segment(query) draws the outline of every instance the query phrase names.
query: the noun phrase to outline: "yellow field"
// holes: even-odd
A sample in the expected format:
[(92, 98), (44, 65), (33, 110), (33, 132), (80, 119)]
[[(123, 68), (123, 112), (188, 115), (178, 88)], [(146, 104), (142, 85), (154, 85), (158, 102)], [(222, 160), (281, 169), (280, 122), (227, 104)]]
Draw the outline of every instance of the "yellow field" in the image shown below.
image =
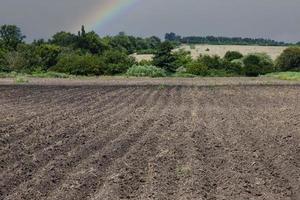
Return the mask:
[[(276, 59), (282, 52), (283, 50), (287, 48), (288, 47), (268, 46), (252, 46), (232, 45), (183, 45), (178, 49), (182, 49), (187, 50), (191, 52), (193, 58), (197, 58), (200, 54), (217, 55), (221, 57), (223, 57), (227, 51), (238, 51), (245, 55), (249, 53), (266, 53), (271, 56), (272, 59)], [(147, 60), (151, 60), (153, 56), (154, 55), (146, 54), (144, 55), (134, 55), (134, 57), (138, 60), (136, 61)]]

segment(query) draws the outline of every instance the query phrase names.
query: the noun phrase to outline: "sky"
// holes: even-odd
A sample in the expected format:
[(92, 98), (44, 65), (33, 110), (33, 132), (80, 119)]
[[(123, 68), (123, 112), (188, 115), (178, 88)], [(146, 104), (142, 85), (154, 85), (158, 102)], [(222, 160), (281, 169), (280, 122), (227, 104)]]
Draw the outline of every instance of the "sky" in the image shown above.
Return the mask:
[[(29, 40), (43, 38), (48, 38), (55, 33), (62, 30), (76, 33), (83, 23), (90, 30), (94, 30), (101, 36), (116, 34), (121, 31), (137, 36), (150, 36), (155, 35), (161, 37), (167, 32), (174, 32), (180, 35), (185, 36), (197, 35), (202, 36), (212, 35), (217, 36), (226, 36), (231, 37), (235, 36), (256, 38), (260, 37), (273, 39), (281, 41), (292, 42), (300, 41), (300, 0), (135, 0), (135, 2), (119, 8), (113, 12), (109, 12), (109, 9), (105, 10), (105, 5), (115, 3), (117, 6), (119, 0), (0, 0), (0, 24), (15, 24), (20, 27)], [(101, 17), (101, 12), (108, 12), (106, 17)], [(127, 2), (134, 2), (130, 0)]]

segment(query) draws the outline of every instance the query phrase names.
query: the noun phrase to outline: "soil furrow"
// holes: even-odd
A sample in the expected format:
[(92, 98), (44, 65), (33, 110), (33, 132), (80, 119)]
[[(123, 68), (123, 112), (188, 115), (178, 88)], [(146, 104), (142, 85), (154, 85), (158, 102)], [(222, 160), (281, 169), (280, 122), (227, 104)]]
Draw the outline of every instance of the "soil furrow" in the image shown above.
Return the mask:
[[(68, 191), (66, 196), (56, 196), (49, 199), (59, 199), (63, 198), (68, 199), (85, 199), (89, 197), (94, 192), (103, 184), (107, 170), (111, 170), (113, 163), (119, 158), (123, 157), (132, 147), (134, 145), (140, 141), (141, 139), (149, 129), (153, 128), (158, 121), (158, 113), (162, 112), (164, 106), (166, 102), (160, 100), (164, 96), (156, 96), (161, 93), (157, 92), (157, 95), (153, 96), (143, 109), (139, 111), (145, 114), (143, 120), (138, 120), (127, 129), (124, 133), (113, 140), (108, 144), (105, 147), (101, 152), (99, 151), (95, 154), (90, 156), (88, 160), (82, 162), (82, 166), (76, 166), (79, 168), (90, 169), (94, 169), (86, 176), (82, 177), (82, 174), (73, 174), (78, 170), (74, 170), (67, 180), (68, 181), (63, 183), (69, 187), (61, 188)], [(75, 184), (77, 183), (77, 190), (70, 187), (70, 184)]]
[[(66, 131), (66, 137), (60, 138), (59, 143), (54, 143), (51, 148), (51, 143), (45, 143), (48, 144), (47, 149), (42, 149), (41, 155), (28, 155), (29, 162), (27, 161), (25, 166), (22, 162), (15, 166), (15, 168), (20, 168), (19, 164), (25, 170), (21, 172), (16, 177), (23, 175), (23, 176), (27, 176), (31, 177), (37, 169), (37, 167), (41, 167), (48, 163), (55, 156), (59, 156), (58, 152), (64, 152), (69, 150), (69, 148), (76, 146), (76, 142), (78, 146), (83, 143), (87, 136), (82, 135), (78, 136), (80, 132), (76, 132), (76, 127), (72, 127), (72, 128)], [(91, 126), (93, 125), (92, 121), (96, 122), (98, 118), (101, 118), (104, 113), (100, 109), (99, 112), (95, 112), (96, 116), (91, 115), (84, 120), (86, 121), (80, 121), (81, 124), (77, 124), (77, 127), (82, 127), (82, 126), (86, 127), (85, 130), (88, 131), (88, 127), (85, 126), (89, 124)], [(120, 106), (113, 107), (111, 110), (111, 106), (118, 102), (116, 101), (110, 101), (110, 103), (104, 107), (101, 107), (103, 111), (106, 111), (105, 107), (113, 113), (117, 110)], [(11, 174), (16, 169), (12, 168), (10, 173), (6, 172), (4, 176)], [(28, 173), (26, 173), (26, 169), (28, 167), (32, 170)], [(125, 90), (123, 94), (130, 94), (130, 92)], [(6, 180), (14, 181), (16, 179), (12, 178), (13, 179), (6, 178)], [(127, 102), (121, 102), (122, 106), (124, 107), (124, 105)], [(4, 183), (6, 186), (10, 184)], [(15, 185), (19, 185), (16, 182)], [(11, 185), (9, 189), (12, 189)], [(121, 94), (120, 98), (122, 98)], [(124, 97), (126, 98), (126, 96), (122, 96)], [(94, 107), (97, 108), (97, 106)], [(92, 113), (87, 113), (90, 114)]]
[[(52, 174), (53, 174), (53, 170), (60, 170), (57, 172), (63, 175), (63, 169), (72, 167), (83, 158), (85, 158), (87, 153), (91, 153), (91, 151), (97, 151), (98, 148), (100, 148), (102, 143), (105, 142), (107, 137), (111, 137), (108, 135), (102, 134), (103, 131), (122, 123), (125, 127), (127, 123), (126, 116), (130, 111), (129, 108), (132, 109), (139, 106), (138, 101), (139, 100), (147, 97), (146, 93), (139, 96), (141, 97), (136, 99), (132, 105), (131, 99), (132, 101), (137, 93), (131, 93), (126, 91), (133, 96), (130, 98), (126, 98), (126, 101), (123, 101), (119, 104), (112, 101), (112, 105), (117, 105), (108, 112), (104, 113), (97, 113), (97, 116), (91, 116), (90, 126), (85, 128), (84, 131), (77, 133), (73, 136), (69, 138), (64, 142), (62, 141), (61, 149), (65, 151), (60, 152), (58, 148), (54, 148), (55, 158), (49, 158), (49, 154), (47, 160), (53, 160), (44, 167), (40, 166), (43, 170), (39, 172), (32, 178), (36, 185), (43, 190), (43, 185), (47, 185), (54, 184), (51, 182), (43, 182), (39, 177), (47, 177)], [(107, 115), (112, 117), (107, 121), (105, 121), (105, 118), (99, 123), (95, 127), (93, 121), (97, 123), (97, 119)], [(55, 173), (55, 183), (59, 182), (59, 175)], [(87, 136), (92, 140), (86, 140)], [(34, 177), (38, 177), (39, 179), (34, 179)], [(21, 186), (26, 189), (25, 185)], [(99, 133), (98, 127), (101, 129)], [(38, 157), (43, 158), (43, 155)], [(120, 98), (124, 98), (121, 95)], [(50, 152), (44, 152), (48, 154)]]

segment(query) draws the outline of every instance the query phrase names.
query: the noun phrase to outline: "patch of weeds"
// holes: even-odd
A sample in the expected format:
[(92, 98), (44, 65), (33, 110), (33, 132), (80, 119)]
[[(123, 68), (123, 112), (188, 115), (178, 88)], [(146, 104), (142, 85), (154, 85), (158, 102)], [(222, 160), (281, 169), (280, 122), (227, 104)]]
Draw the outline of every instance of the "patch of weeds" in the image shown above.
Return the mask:
[(35, 72), (31, 74), (32, 77), (41, 78), (68, 78), (71, 76), (69, 75), (64, 73), (60, 73), (51, 71), (47, 72)]
[(160, 90), (166, 89), (167, 86), (163, 84), (160, 84), (157, 89)]
[(179, 177), (186, 177), (190, 175), (192, 170), (191, 169), (189, 166), (178, 166), (176, 169), (176, 175)]
[(174, 74), (173, 77), (188, 78), (194, 78), (198, 76), (193, 74), (182, 72), (178, 72)]
[(15, 83), (19, 84), (28, 83), (29, 81), (26, 77), (22, 76), (17, 76), (15, 79)]
[(296, 81), (300, 81), (300, 72), (278, 72), (276, 73), (271, 73), (264, 76), (266, 77), (270, 77), (282, 80)]

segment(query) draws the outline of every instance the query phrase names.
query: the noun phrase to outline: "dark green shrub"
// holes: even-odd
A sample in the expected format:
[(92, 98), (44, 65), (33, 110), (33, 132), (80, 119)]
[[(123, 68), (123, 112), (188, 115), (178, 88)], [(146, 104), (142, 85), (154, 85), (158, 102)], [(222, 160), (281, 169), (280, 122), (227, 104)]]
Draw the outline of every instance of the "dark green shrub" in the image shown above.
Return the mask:
[(239, 53), (241, 52), (235, 51), (228, 51), (227, 53), (226, 51), (226, 55), (225, 53), (224, 59), (228, 61), (232, 61), (234, 60), (243, 58), (243, 54)]
[(151, 65), (150, 66), (153, 64), (151, 60), (142, 60), (138, 62), (138, 65), (147, 66)]
[(171, 42), (167, 41), (162, 43), (161, 43), (155, 55), (154, 54), (153, 63), (154, 65), (159, 67), (167, 71), (168, 72), (174, 72), (176, 71), (176, 67), (174, 64), (174, 63), (176, 59), (174, 55), (172, 53), (174, 46)]
[(221, 69), (222, 67), (221, 60), (219, 56), (214, 55), (214, 56), (205, 55), (198, 57), (198, 62), (200, 62), (204, 65), (209, 69)]
[(197, 58), (199, 59), (193, 61), (189, 64), (187, 65), (186, 69), (186, 73), (195, 75), (206, 76), (208, 74), (208, 70), (209, 70), (208, 66), (203, 63), (201, 58)]
[(129, 56), (125, 53), (124, 52), (111, 50), (112, 51), (107, 51), (100, 57), (102, 57), (105, 64), (105, 66), (104, 73), (107, 75), (112, 75), (126, 73), (128, 69), (136, 63), (134, 58), (130, 56)]
[(191, 52), (183, 50), (184, 49), (180, 49), (180, 50), (173, 52), (173, 57), (174, 55), (175, 61), (174, 60), (173, 64), (176, 69), (177, 72), (177, 69), (181, 67), (185, 67), (190, 63), (191, 63), (193, 59), (192, 60)]
[(165, 71), (163, 69), (155, 67), (156, 66), (143, 66), (135, 65), (128, 69), (126, 75), (130, 76), (143, 77), (165, 77), (166, 75)]
[(276, 67), (282, 71), (297, 70), (297, 71), (300, 70), (300, 47), (291, 47), (286, 49), (285, 49), (281, 55), (277, 58), (276, 63)]
[(14, 71), (18, 72), (31, 73), (31, 72), (41, 68), (42, 65), (40, 57), (37, 55), (36, 50), (34, 45), (21, 44), (17, 47), (17, 51), (11, 51), (7, 52), (2, 60), (2, 66), (6, 66), (4, 67), (9, 71)]
[(40, 57), (42, 65), (42, 69), (46, 71), (51, 67), (57, 64), (58, 60), (58, 56), (59, 56), (62, 50), (61, 49), (59, 46), (47, 44), (43, 44), (39, 46), (38, 46), (36, 50), (37, 51), (37, 55)]
[(238, 59), (239, 60), (234, 60), (230, 62), (230, 61), (223, 59), (221, 61), (221, 68), (227, 71), (229, 74), (242, 75), (244, 74), (243, 62), (242, 61)]
[(6, 55), (8, 52), (4, 49), (0, 48), (0, 72), (9, 72), (11, 71), (7, 65), (6, 60), (5, 62)]
[(51, 71), (55, 71), (57, 72), (70, 74), (77, 75), (100, 75), (104, 74), (104, 70), (105, 64), (103, 60), (99, 57), (91, 55), (84, 55), (70, 54), (66, 54), (61, 57), (55, 67), (50, 68)]
[(256, 54), (250, 54), (244, 57), (243, 61), (244, 65), (244, 67), (245, 75), (250, 76), (254, 76), (263, 75), (274, 71), (274, 65), (272, 59), (266, 54), (262, 53), (258, 53)]

